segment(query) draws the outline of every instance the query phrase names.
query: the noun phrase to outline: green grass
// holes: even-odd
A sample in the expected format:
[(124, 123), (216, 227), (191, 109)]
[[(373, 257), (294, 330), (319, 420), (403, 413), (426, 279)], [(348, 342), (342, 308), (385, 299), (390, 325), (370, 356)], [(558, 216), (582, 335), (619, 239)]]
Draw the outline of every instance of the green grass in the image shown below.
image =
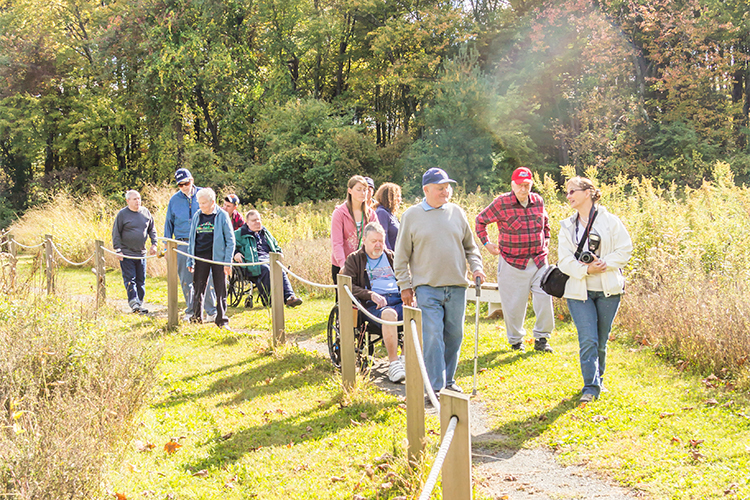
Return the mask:
[[(183, 498), (351, 498), (355, 493), (369, 499), (417, 495), (429, 463), (412, 472), (405, 464), (405, 415), (398, 399), (364, 382), (351, 397), (344, 394), (328, 359), (295, 347), (294, 340), (311, 339), (325, 343), (325, 322), (333, 300), (308, 299), (298, 308), (285, 310), (289, 343), (273, 352), (269, 347), (270, 316), (264, 308), (229, 310), (236, 333), (228, 335), (212, 326), (182, 326), (170, 334), (163, 333), (166, 320), (139, 319), (153, 322), (153, 333), (143, 341), (158, 343), (163, 349), (159, 384), (135, 434), (135, 440), (156, 445), (151, 451), (138, 452), (132, 444), (124, 452), (124, 461), (111, 472), (109, 488), (134, 498), (152, 490), (159, 499), (172, 492)], [(699, 377), (679, 370), (648, 349), (620, 341), (609, 342), (606, 391), (598, 401), (582, 407), (577, 404), (581, 381), (575, 330), (571, 324), (560, 321), (552, 338), (553, 354), (509, 351), (501, 321), (480, 320), (478, 399), (486, 406), (492, 431), (507, 438), (481, 446), (493, 448), (550, 447), (563, 464), (582, 464), (657, 499), (723, 498), (727, 490), (739, 498), (750, 498), (748, 478), (750, 455), (750, 410), (746, 396), (723, 385), (711, 389)], [(469, 304), (458, 382), (469, 393), (472, 383), (474, 328), (474, 306)], [(57, 281), (68, 291), (83, 294), (93, 291), (91, 270), (64, 270)], [(158, 302), (165, 299), (165, 281), (148, 278), (147, 298)], [(108, 274), (108, 298), (125, 298), (117, 271)], [(167, 454), (162, 447), (173, 437), (183, 446), (174, 454)], [(428, 462), (434, 458), (437, 437), (428, 433)], [(377, 459), (387, 453), (389, 468), (376, 468)], [(438, 430), (436, 418), (428, 417), (428, 429)], [(137, 321), (128, 314), (124, 321)], [(207, 475), (192, 475), (205, 469)]]

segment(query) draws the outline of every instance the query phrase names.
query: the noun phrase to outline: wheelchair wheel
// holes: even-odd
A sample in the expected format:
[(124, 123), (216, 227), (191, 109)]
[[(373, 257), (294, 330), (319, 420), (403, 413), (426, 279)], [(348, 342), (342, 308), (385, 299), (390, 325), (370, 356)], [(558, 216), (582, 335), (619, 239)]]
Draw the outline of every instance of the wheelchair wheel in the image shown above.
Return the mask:
[(237, 307), (241, 302), (247, 288), (245, 280), (239, 268), (233, 267), (227, 288), (227, 304), (231, 307)]
[(329, 315), (327, 326), (327, 340), (330, 358), (332, 363), (336, 368), (340, 368), (340, 363), (341, 359), (340, 354), (340, 335), (338, 313), (338, 305), (334, 305)]
[[(369, 369), (374, 352), (374, 345), (370, 340), (369, 334), (364, 327), (361, 325), (354, 330), (355, 350), (355, 364), (363, 373)], [(330, 357), (333, 365), (337, 368), (341, 367), (340, 333), (338, 305), (335, 305), (330, 312), (327, 325), (327, 340)]]

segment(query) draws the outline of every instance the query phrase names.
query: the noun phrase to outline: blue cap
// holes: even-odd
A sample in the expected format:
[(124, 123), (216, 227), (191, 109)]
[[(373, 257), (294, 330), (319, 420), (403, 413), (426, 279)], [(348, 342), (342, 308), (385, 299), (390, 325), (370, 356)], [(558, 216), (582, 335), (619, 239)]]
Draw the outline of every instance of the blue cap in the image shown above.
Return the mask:
[(178, 185), (193, 178), (189, 170), (185, 168), (178, 168), (175, 173), (175, 180)]
[(234, 204), (236, 206), (240, 204), (240, 200), (236, 194), (228, 194), (224, 199), (224, 201)]
[(441, 184), (451, 182), (457, 182), (454, 180), (449, 178), (447, 173), (443, 170), (437, 167), (433, 167), (426, 171), (423, 176), (422, 181), (422, 185), (423, 187), (429, 184)]
[(373, 179), (369, 177), (364, 177), (365, 180), (369, 188), (375, 189), (375, 185)]

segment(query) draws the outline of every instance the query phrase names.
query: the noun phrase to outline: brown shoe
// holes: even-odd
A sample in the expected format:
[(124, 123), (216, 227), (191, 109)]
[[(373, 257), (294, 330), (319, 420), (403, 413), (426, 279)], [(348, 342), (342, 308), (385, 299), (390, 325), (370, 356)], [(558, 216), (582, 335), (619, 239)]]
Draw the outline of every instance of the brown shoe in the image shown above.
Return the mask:
[(293, 295), (292, 294), (285, 302), (286, 306), (291, 307), (295, 307), (301, 304), (302, 304), (303, 301), (299, 298)]

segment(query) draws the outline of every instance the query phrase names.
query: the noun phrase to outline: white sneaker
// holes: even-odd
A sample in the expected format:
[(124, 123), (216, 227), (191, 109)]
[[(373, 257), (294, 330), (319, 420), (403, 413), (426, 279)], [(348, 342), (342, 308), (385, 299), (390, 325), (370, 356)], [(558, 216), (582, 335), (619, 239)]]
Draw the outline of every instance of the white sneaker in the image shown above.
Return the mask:
[(213, 315), (206, 315), (205, 318), (204, 323), (211, 323), (215, 321), (217, 315), (215, 314), (211, 314)]
[(403, 362), (399, 358), (397, 360), (390, 362), (388, 373), (389, 380), (394, 383), (399, 383), (403, 381), (406, 375), (404, 366)]

